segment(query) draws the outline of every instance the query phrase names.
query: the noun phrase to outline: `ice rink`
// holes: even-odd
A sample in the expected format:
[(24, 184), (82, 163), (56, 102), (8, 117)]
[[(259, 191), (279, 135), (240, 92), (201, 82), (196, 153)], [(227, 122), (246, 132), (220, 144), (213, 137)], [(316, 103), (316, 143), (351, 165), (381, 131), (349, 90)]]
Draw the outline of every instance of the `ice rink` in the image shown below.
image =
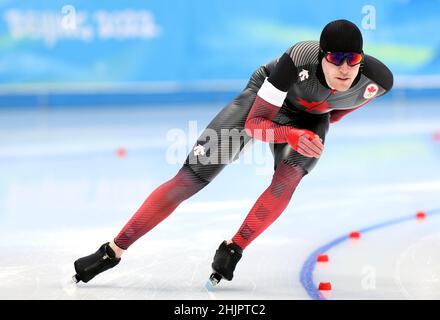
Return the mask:
[[(300, 183), (288, 207), (278, 220), (246, 249), (231, 282), (223, 281), (214, 289), (204, 286), (211, 272), (210, 264), (220, 242), (234, 235), (256, 199), (270, 183), (273, 161), (266, 145), (257, 142), (235, 163), (230, 165), (209, 185), (182, 205), (167, 219), (130, 248), (119, 265), (86, 284), (72, 285), (73, 261), (95, 251), (103, 243), (113, 238), (153, 189), (173, 176), (181, 166), (171, 146), (180, 138), (178, 145), (184, 148), (183, 160), (198, 135), (224, 105), (187, 105), (104, 108), (0, 109), (0, 299), (381, 299), (440, 299), (440, 293), (440, 151), (440, 116), (439, 101), (416, 101), (379, 99), (331, 126), (323, 155), (314, 170)], [(331, 292), (318, 292), (320, 282), (331, 282)], [(316, 255), (328, 254), (329, 262), (316, 264)], [(360, 240), (347, 239), (351, 231), (361, 231)], [(425, 211), (426, 219), (415, 219), (417, 211)]]

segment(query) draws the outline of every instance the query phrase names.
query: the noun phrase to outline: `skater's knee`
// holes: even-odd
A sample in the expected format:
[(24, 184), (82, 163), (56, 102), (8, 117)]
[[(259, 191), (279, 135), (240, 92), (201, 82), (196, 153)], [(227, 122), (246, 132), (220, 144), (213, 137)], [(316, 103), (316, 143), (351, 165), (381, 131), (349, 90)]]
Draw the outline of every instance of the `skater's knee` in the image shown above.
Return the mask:
[(311, 161), (303, 164), (297, 165), (303, 170), (304, 174), (305, 175), (306, 175), (311, 172), (316, 165), (317, 164), (317, 160), (315, 161)]
[(278, 164), (272, 179), (271, 186), (272, 194), (273, 194), (279, 197), (284, 194), (285, 196), (286, 194), (290, 197), (297, 186), (301, 180), (308, 172), (302, 167), (287, 161), (283, 161)]
[(226, 166), (226, 164), (219, 163), (217, 164), (206, 164), (196, 163), (194, 164), (187, 161), (184, 165), (181, 170), (183, 174), (187, 174), (193, 177), (194, 180), (198, 183), (203, 183), (208, 184), (215, 179), (215, 178)]
[(283, 180), (296, 180), (300, 179), (309, 172), (302, 166), (296, 163), (293, 163), (286, 160), (284, 160), (279, 163), (276, 168), (274, 175), (274, 179), (277, 177)]
[(183, 185), (198, 187), (202, 188), (206, 186), (206, 185), (210, 183), (210, 181), (208, 180), (201, 174), (195, 170), (189, 165), (188, 164), (184, 164), (177, 174), (173, 179), (174, 179), (178, 180), (180, 184), (185, 184)]
[(290, 166), (290, 167), (294, 167), (298, 170), (303, 172), (303, 175), (310, 173), (316, 165), (319, 159), (315, 158), (307, 157), (300, 154), (292, 149), (286, 149), (287, 151), (285, 156), (280, 156), (279, 154), (275, 154), (275, 159), (274, 170), (276, 171), (281, 164), (286, 164)]

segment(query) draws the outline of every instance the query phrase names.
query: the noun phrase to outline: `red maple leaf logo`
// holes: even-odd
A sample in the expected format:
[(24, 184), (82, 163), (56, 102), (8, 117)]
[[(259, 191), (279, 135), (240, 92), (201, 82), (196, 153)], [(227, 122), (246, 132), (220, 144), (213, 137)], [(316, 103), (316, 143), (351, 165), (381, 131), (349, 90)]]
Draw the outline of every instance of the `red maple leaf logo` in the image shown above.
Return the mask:
[(373, 86), (371, 86), (367, 89), (370, 93), (373, 93), (378, 90)]
[(307, 109), (305, 110), (308, 111), (317, 111), (320, 113), (324, 113), (329, 111), (332, 107), (328, 102), (324, 100), (322, 101), (312, 101), (310, 102), (305, 100), (301, 98), (298, 98), (298, 102)]

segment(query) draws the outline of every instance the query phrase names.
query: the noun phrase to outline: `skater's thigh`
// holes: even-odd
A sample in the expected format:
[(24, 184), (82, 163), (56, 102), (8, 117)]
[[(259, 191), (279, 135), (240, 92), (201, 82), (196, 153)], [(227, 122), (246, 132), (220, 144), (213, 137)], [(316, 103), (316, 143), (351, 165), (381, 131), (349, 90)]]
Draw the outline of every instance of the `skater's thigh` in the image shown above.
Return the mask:
[(227, 165), (234, 161), (240, 156), (241, 152), (251, 141), (251, 137), (247, 135), (244, 127), (245, 122), (256, 96), (259, 87), (259, 83), (264, 81), (264, 73), (257, 71), (252, 77), (245, 89), (230, 103), (221, 110), (202, 133), (194, 145), (185, 162), (195, 173), (207, 181), (212, 181), (221, 171)]

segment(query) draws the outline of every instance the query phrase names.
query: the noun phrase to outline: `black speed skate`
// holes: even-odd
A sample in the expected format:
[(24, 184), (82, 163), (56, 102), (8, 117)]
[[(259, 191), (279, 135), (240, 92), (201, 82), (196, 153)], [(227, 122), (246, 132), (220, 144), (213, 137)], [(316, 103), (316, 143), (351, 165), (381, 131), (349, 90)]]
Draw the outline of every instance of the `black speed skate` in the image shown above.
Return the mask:
[(115, 252), (111, 248), (108, 243), (104, 243), (95, 253), (85, 257), (79, 259), (74, 262), (74, 265), (76, 273), (72, 278), (75, 283), (82, 281), (86, 283), (92, 279), (97, 275), (115, 266), (119, 263), (121, 259), (116, 257)]
[(233, 273), (235, 269), (236, 265), (242, 256), (242, 250), (237, 244), (233, 243), (229, 244), (224, 240), (216, 251), (212, 265), (213, 272), (210, 277), (209, 280), (212, 285), (213, 286), (217, 285), (223, 278), (229, 281), (231, 281), (233, 277)]

